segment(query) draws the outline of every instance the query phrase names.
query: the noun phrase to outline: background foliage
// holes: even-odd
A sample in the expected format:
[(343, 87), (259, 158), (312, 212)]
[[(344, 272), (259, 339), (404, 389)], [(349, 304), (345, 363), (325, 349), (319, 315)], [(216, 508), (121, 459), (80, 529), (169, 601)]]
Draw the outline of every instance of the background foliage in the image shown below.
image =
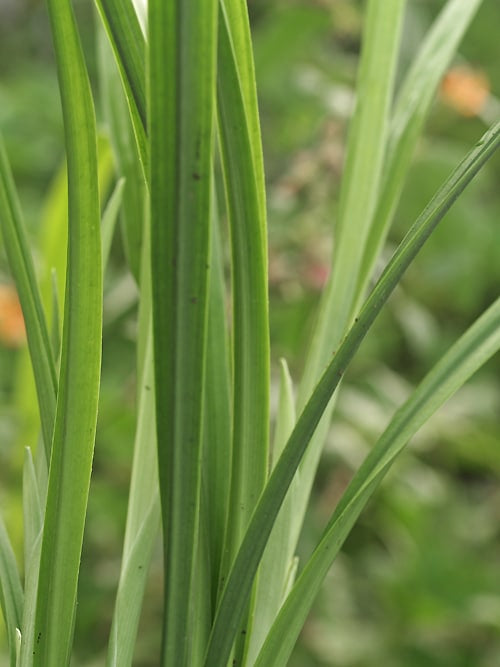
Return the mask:
[[(500, 422), (500, 361), (497, 355), (422, 431), (361, 518), (330, 573), (290, 664), (299, 666), (494, 666), (500, 653), (500, 509)], [(350, 113), (360, 37), (362, 3), (339, 0), (250, 0), (269, 196), (271, 329), (276, 381), (279, 355), (287, 357), (293, 374), (301, 374), (304, 350), (331, 251), (330, 229), (336, 210), (347, 119)], [(494, 157), (430, 241), (378, 321), (348, 374), (320, 469), (301, 547), (308, 554), (351, 474), (403, 398), (458, 335), (498, 295), (500, 232), (498, 224), (500, 156)], [(101, 664), (114, 600), (124, 526), (134, 428), (136, 303), (135, 285), (124, 269), (123, 249), (118, 238), (113, 245), (105, 292), (102, 389), (93, 477), (81, 573), (75, 651), (81, 665)], [(35, 248), (43, 247), (40, 228), (47, 196), (63, 157), (61, 114), (44, 2), (4, 0), (0, 4), (0, 120)], [(466, 66), (473, 72), (459, 104), (450, 78), (437, 99), (413, 163), (412, 177), (404, 191), (389, 242), (394, 244), (463, 154), (482, 132), (499, 104), (498, 32), (500, 5), (494, 0), (485, 0), (463, 43), (454, 67), (463, 85)], [(23, 334), (10, 285), (5, 257), (0, 247), (0, 503), (21, 553), (21, 506), (14, 490), (20, 487), (22, 448), (31, 432), (25, 417)], [(159, 549), (152, 567), (137, 650), (137, 666), (153, 665), (159, 640), (161, 555)], [(409, 62), (422, 36), (443, 3), (432, 0), (410, 1), (404, 28), (402, 63)], [(93, 17), (87, 2), (76, 2), (92, 69)], [(487, 87), (483, 103), (473, 106), (480, 87)]]

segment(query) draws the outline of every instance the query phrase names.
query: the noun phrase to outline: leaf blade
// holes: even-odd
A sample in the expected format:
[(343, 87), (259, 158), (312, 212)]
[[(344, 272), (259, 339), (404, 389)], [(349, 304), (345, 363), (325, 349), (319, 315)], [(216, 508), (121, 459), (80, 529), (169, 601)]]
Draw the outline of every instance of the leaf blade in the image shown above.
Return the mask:
[(194, 581), (193, 575), (198, 536), (203, 395), (205, 353), (214, 114), (217, 8), (215, 0), (196, 0), (192, 2), (153, 0), (149, 3), (149, 111), (151, 263), (153, 292), (153, 328), (159, 477), (164, 539), (165, 581), (162, 665), (189, 665), (189, 614)]
[(271, 475), (252, 518), (229, 576), (218, 608), (206, 657), (205, 667), (214, 667), (227, 659), (230, 653), (231, 645), (251, 594), (252, 582), (275, 519), (306, 448), (345, 370), (371, 325), (409, 265), (437, 225), (463, 190), (500, 145), (500, 123), (496, 123), (480, 140), (459, 165), (425, 208), (400, 245), (367, 300), (357, 319), (325, 371), (298, 420), (285, 448)]
[(286, 665), (307, 615), (330, 567), (359, 515), (407, 442), (440, 406), (458, 390), (476, 370), (500, 349), (500, 298), (492, 305), (451, 348), (422, 381), (410, 397), (398, 411), (361, 466), (338, 504), (319, 543), (292, 590), (277, 618), (255, 664), (256, 667), (278, 667)]
[(102, 322), (102, 279), (97, 144), (94, 112), (90, 87), (73, 12), (69, 4), (58, 0), (49, 0), (49, 11), (56, 55), (63, 113), (68, 162), (68, 200), (69, 212), (68, 257), (60, 380), (40, 563), (35, 627), (36, 639), (33, 658), (33, 665), (67, 664), (70, 659), (75, 613), (78, 574), (94, 446), (100, 373)]

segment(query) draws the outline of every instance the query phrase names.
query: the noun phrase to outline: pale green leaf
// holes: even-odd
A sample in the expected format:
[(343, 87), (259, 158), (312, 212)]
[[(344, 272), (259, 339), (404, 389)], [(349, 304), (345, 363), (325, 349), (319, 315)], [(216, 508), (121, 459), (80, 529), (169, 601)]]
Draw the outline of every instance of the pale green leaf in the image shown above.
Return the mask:
[(358, 278), (358, 299), (362, 299), (365, 289), (386, 237), (403, 186), (418, 137), (434, 97), (436, 89), (440, 81), (451, 61), (459, 43), (475, 15), (482, 0), (449, 0), (426, 35), (414, 60), (399, 90), (391, 118), (382, 185), (375, 215), (370, 229)]
[(56, 406), (57, 386), (56, 372), (47, 325), (41, 299), (22, 215), (2, 138), (0, 134), (0, 225), (9, 262), (19, 296), (25, 322), (30, 355), (35, 381), (39, 412), (42, 428), (44, 448), (47, 461), (49, 461)]
[(478, 368), (500, 349), (500, 298), (484, 313), (433, 368), (397, 413), (355, 475), (338, 504), (319, 543), (292, 590), (275, 622), (256, 663), (256, 667), (285, 667), (315, 598), (330, 567), (362, 510), (408, 441), (442, 404), (456, 392)]
[(500, 144), (500, 122), (489, 130), (454, 171), (421, 214), (399, 246), (367, 300), (362, 310), (326, 369), (298, 420), (285, 448), (271, 475), (252, 518), (229, 576), (219, 604), (205, 663), (206, 667), (215, 667), (229, 658), (233, 641), (251, 595), (252, 585), (259, 563), (277, 515), (303, 455), (326, 408), (348, 365), (378, 314), (413, 259), (456, 199)]
[(0, 516), (0, 603), (7, 630), (9, 649), (11, 667), (14, 667), (16, 660), (16, 647), (17, 643), (16, 634), (16, 628), (20, 628), (21, 624), (23, 604), (23, 592), (18, 569), (15, 557), (8, 534), (1, 515)]

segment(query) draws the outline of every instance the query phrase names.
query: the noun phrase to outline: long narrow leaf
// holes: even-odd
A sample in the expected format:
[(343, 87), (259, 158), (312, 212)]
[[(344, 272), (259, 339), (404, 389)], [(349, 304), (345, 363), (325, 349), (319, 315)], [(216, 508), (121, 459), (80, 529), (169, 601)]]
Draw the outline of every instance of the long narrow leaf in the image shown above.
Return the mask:
[(400, 38), (402, 18), (405, 5), (404, 0), (369, 0), (362, 39), (362, 51), (356, 90), (357, 98), (356, 106), (349, 130), (346, 158), (341, 187), (338, 217), (335, 230), (335, 247), (331, 274), (322, 301), (315, 331), (299, 392), (299, 408), (302, 408), (330, 356), (350, 324), (356, 292), (356, 279), (376, 205), (382, 176), (395, 74)]
[(146, 107), (145, 40), (134, 7), (130, 1), (116, 0), (95, 0), (113, 50), (122, 81), (136, 138), (140, 159), (145, 175), (148, 163), (146, 129), (147, 125), (146, 121), (147, 115)]
[(158, 481), (157, 445), (155, 422), (155, 404), (151, 307), (151, 289), (149, 228), (145, 226), (145, 234), (140, 282), (141, 288), (137, 350), (138, 402), (134, 452), (121, 570), (108, 648), (107, 667), (126, 667), (132, 663), (146, 581), (154, 545), (160, 531), (160, 503)]
[(232, 453), (231, 428), (231, 395), (229, 345), (229, 339), (226, 312), (226, 292), (224, 280), (223, 252), (221, 245), (219, 222), (214, 201), (212, 231), (210, 285), (208, 323), (205, 403), (204, 438), (204, 465), (202, 485), (202, 499), (207, 503), (206, 520), (209, 526), (207, 538), (210, 555), (212, 587), (211, 596), (211, 604), (214, 609), (218, 591), (218, 584), (222, 566), (224, 541), (229, 505)]
[[(263, 642), (284, 600), (288, 576), (294, 560), (295, 543), (289, 527), (297, 512), (295, 505), (297, 500), (296, 487), (299, 480), (297, 471), (289, 492), (280, 510), (263, 555), (258, 579), (255, 604), (255, 619), (249, 642), (247, 660), (249, 664), (253, 664)], [(278, 461), (292, 431), (296, 420), (293, 387), (286, 361), (282, 358), (280, 370), (280, 388), (278, 410), (272, 452), (273, 466)]]
[(487, 132), (454, 171), (424, 210), (401, 243), (366, 302), (358, 317), (321, 378), (299, 419), (263, 493), (246, 533), (230, 574), (219, 605), (205, 662), (206, 667), (216, 667), (227, 660), (239, 624), (244, 614), (250, 595), (254, 576), (276, 517), (305, 450), (346, 368), (381, 309), (413, 259), (456, 199), (500, 144), (500, 122)]
[[(401, 0), (382, 2), (371, 0), (368, 5), (363, 34), (363, 43), (358, 78), (356, 107), (349, 131), (346, 160), (341, 186), (339, 210), (335, 233), (335, 246), (331, 272), (320, 306), (318, 318), (306, 361), (304, 375), (299, 386), (298, 409), (302, 409), (327, 362), (338, 346), (352, 321), (354, 307), (358, 297), (356, 280), (375, 211), (383, 172), (383, 160), (387, 145), (387, 137), (396, 66), (399, 49), (402, 18), (405, 2)], [(290, 526), (293, 540), (297, 543), (317, 468), (330, 422), (334, 401), (332, 401), (319, 426), (300, 468), (300, 480), (297, 491), (297, 512)]]
[(103, 273), (105, 272), (109, 257), (115, 227), (119, 211), (122, 204), (123, 192), (125, 182), (122, 177), (117, 183), (103, 213), (101, 226), (102, 246), (102, 259)]
[(7, 630), (11, 667), (15, 666), (16, 656), (16, 628), (21, 628), (21, 624), (23, 604), (23, 592), (18, 569), (14, 553), (1, 514), (0, 516), (0, 603)]
[(232, 249), (234, 393), (233, 422), (233, 459), (231, 483), (231, 497), (227, 541), (229, 559), (233, 557), (267, 478), (268, 468), (269, 376), (269, 337), (267, 283), (266, 221), (262, 206), (263, 199), (255, 155), (260, 152), (260, 144), (254, 136), (245, 104), (244, 89), (231, 37), (231, 27), (225, 12), (220, 12), (217, 95), (222, 159), (231, 232)]
[(162, 509), (165, 562), (165, 604), (162, 665), (185, 667), (189, 664), (189, 614), (192, 591), (194, 559), (197, 551), (199, 511), (203, 396), (205, 354), (214, 115), (217, 14), (217, 3), (213, 0), (176, 1), (150, 0), (149, 5), (149, 103), (151, 252), (156, 405), (160, 491)]
[(48, 330), (27, 237), (18, 200), (2, 138), (0, 135), (0, 228), (3, 234), (6, 251), (19, 295), (25, 321), (30, 354), (36, 386), (45, 453), (48, 462), (50, 454), (56, 406), (57, 386), (57, 379)]
[(449, 0), (427, 34), (398, 94), (391, 120), (381, 193), (365, 249), (358, 280), (358, 299), (363, 298), (363, 294), (390, 226), (418, 137), (434, 96), (438, 84), (453, 56), (460, 41), (475, 15), (482, 0)]
[[(47, 485), (46, 471), (40, 468), (37, 475), (30, 449), (27, 447), (23, 475), (23, 504), (25, 551), (24, 570), (24, 602), (22, 620), (21, 646), (16, 667), (30, 667), (32, 663), (33, 648), (35, 643), (35, 627), (36, 605), (43, 523), (43, 514), (45, 505)], [(39, 467), (44, 464), (44, 458), (40, 456), (37, 460)]]
[(121, 211), (122, 232), (124, 249), (130, 269), (139, 285), (140, 279), (140, 268), (145, 220), (145, 196), (147, 188), (138, 156), (138, 150), (128, 106), (117, 66), (107, 37), (103, 29), (99, 29), (97, 34), (98, 44), (100, 89), (104, 115), (108, 125), (117, 171), (126, 180)]
[(475, 371), (500, 349), (500, 298), (484, 313), (433, 368), (397, 413), (357, 472), (340, 501), (319, 543), (292, 590), (275, 622), (256, 663), (256, 667), (285, 667), (315, 598), (330, 567), (362, 510), (387, 473), (397, 457), (410, 439), (438, 408), (459, 389)]
[[(59, 327), (62, 331), (62, 318), (64, 310), (67, 252), (68, 222), (67, 199), (67, 168), (64, 162), (54, 178), (42, 208), (37, 243), (39, 250), (37, 272), (42, 304), (48, 323), (52, 323), (52, 330), (55, 331), (54, 316), (59, 318)], [(40, 423), (36, 403), (36, 387), (34, 383), (30, 356), (24, 349), (20, 351), (15, 380), (15, 402), (18, 413), (22, 416), (21, 428), (17, 436), (17, 446), (23, 450), (27, 443), (37, 442), (40, 428)], [(109, 142), (102, 137), (98, 137), (99, 183), (101, 194), (106, 193), (112, 178), (112, 163)], [(56, 302), (54, 294), (54, 272), (57, 286), (57, 303), (59, 307), (60, 316), (54, 312), (53, 307)], [(60, 350), (58, 345), (57, 353), (53, 350), (54, 362), (60, 355)]]
[(146, 581), (153, 547), (159, 533), (160, 523), (160, 502), (159, 498), (155, 422), (151, 321), (149, 317), (143, 375), (140, 378), (138, 416), (134, 449), (134, 454), (123, 558), (108, 649), (107, 666), (125, 667), (132, 664), (135, 642)]
[(57, 61), (65, 130), (68, 164), (68, 193), (69, 215), (68, 256), (60, 380), (39, 574), (33, 665), (67, 665), (70, 660), (75, 614), (77, 584), (95, 436), (101, 354), (102, 310), (102, 280), (97, 148), (94, 111), (89, 83), (74, 17), (70, 5), (63, 0), (49, 0), (49, 11)]
[(24, 533), (24, 562), (28, 563), (36, 540), (42, 530), (43, 522), (43, 512), (45, 499), (40, 492), (37, 477), (35, 466), (30, 448), (26, 448), (25, 455), (25, 460), (23, 470), (23, 511)]

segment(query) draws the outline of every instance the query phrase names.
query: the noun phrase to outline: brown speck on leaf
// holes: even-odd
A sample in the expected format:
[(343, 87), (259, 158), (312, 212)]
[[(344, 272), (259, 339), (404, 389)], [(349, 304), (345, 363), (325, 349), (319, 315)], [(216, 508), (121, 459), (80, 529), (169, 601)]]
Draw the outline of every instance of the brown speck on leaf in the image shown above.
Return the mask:
[(199, 181), (201, 178), (200, 174), (196, 172), (193, 172), (192, 176), (194, 180)]
[(198, 301), (197, 297), (192, 297), (191, 296), (190, 301), (192, 304), (196, 304)]

